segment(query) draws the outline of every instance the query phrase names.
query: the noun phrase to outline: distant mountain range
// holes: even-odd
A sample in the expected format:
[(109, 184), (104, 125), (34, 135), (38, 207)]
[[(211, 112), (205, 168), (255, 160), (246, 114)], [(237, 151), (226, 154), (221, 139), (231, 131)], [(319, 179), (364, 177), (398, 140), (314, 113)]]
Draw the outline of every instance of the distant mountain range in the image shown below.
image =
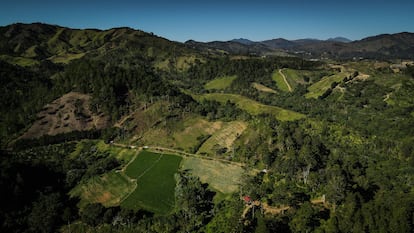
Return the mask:
[(365, 38), (361, 40), (353, 41), (343, 37), (330, 38), (326, 40), (309, 39), (289, 40), (281, 38), (274, 39), (256, 42), (246, 39), (236, 39), (229, 41), (197, 42), (192, 40), (184, 43), (187, 45), (200, 50), (218, 50), (227, 52), (231, 54), (261, 55), (282, 54), (288, 54), (310, 58), (315, 58), (319, 59), (323, 58), (346, 59), (363, 58), (386, 59), (399, 58), (414, 59), (414, 33), (403, 32), (395, 34), (384, 34)]
[[(330, 38), (326, 40), (310, 39), (288, 40), (280, 38), (256, 42), (243, 38), (226, 41), (198, 42), (191, 39), (184, 43), (174, 42), (146, 32), (129, 28), (115, 28), (107, 30), (87, 29), (73, 29), (52, 25), (38, 23), (28, 24), (18, 24), (0, 27), (0, 54), (3, 60), (11, 57), (20, 61), (29, 62), (44, 60), (58, 61), (63, 59), (67, 62), (87, 54), (96, 54), (109, 56), (105, 51), (118, 54), (128, 50), (136, 50), (148, 57), (152, 57), (162, 61), (168, 58), (171, 53), (179, 54), (200, 53), (233, 54), (263, 56), (269, 55), (298, 56), (310, 59), (322, 59), (326, 58), (337, 59), (352, 59), (356, 58), (389, 59), (397, 58), (406, 59), (414, 59), (414, 33), (405, 32), (394, 34), (383, 34), (354, 41), (341, 37)], [(110, 56), (113, 58), (118, 56)]]

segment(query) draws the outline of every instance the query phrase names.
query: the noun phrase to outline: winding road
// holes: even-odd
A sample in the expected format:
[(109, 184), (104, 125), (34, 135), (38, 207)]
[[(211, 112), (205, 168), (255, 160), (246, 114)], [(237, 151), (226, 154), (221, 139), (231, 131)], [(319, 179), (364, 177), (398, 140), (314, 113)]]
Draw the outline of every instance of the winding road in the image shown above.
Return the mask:
[(287, 85), (289, 92), (292, 92), (292, 89), (286, 78), (287, 77), (283, 74), (282, 69), (279, 69), (279, 72), (283, 78), (286, 85)]

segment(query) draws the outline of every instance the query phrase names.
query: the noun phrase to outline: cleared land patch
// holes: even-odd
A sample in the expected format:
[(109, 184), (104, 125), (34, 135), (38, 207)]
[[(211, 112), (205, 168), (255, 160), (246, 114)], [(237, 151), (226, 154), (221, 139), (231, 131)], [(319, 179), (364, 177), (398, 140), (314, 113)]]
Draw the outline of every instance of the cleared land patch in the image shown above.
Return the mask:
[(129, 164), (125, 171), (128, 176), (137, 180), (137, 187), (121, 204), (122, 207), (137, 210), (142, 208), (158, 214), (168, 214), (173, 209), (175, 204), (174, 196), (176, 181), (175, 183), (174, 175), (178, 170), (182, 158), (174, 155), (167, 155), (159, 154), (147, 151), (142, 151), (133, 162)]
[(109, 118), (102, 113), (100, 114), (93, 113), (90, 109), (90, 104), (91, 96), (85, 94), (74, 92), (70, 92), (55, 100), (51, 103), (44, 106), (42, 110), (37, 115), (37, 119), (33, 124), (20, 138), (34, 138), (46, 135), (53, 135), (75, 131), (79, 131), (106, 128), (109, 123)]
[(54, 63), (59, 63), (68, 64), (70, 61), (82, 58), (85, 54), (86, 53), (76, 53), (78, 54), (72, 53), (64, 53), (66, 54), (62, 54), (51, 56), (53, 57), (48, 58), (48, 60), (52, 61)]
[(225, 76), (227, 77), (216, 78), (205, 84), (204, 88), (208, 90), (219, 90), (224, 89), (230, 86), (233, 81), (238, 77), (236, 76)]
[(268, 113), (274, 115), (276, 119), (283, 121), (291, 121), (300, 119), (306, 117), (303, 114), (289, 110), (274, 106), (265, 105), (253, 100), (243, 96), (235, 94), (211, 93), (210, 94), (206, 94), (195, 97), (200, 100), (200, 99), (215, 100), (222, 103), (226, 103), (228, 101), (235, 103), (239, 108), (244, 110), (253, 115), (258, 115), (262, 113)]
[(73, 197), (78, 195), (81, 199), (80, 205), (82, 206), (88, 203), (100, 203), (106, 206), (116, 206), (120, 204), (121, 200), (125, 197), (135, 189), (136, 183), (124, 175), (119, 172), (113, 171), (98, 177), (94, 177), (88, 180), (86, 183), (80, 184), (73, 189), (69, 194)]
[(317, 98), (322, 95), (330, 88), (331, 88), (332, 83), (337, 82), (341, 82), (344, 78), (349, 76), (352, 73), (346, 72), (342, 72), (337, 74), (323, 77), (321, 80), (308, 87), (308, 91), (310, 91), (304, 96), (307, 98)]
[(242, 167), (234, 164), (229, 164), (218, 161), (191, 157), (186, 157), (182, 162), (182, 169), (189, 169), (192, 174), (199, 177), (201, 181), (207, 183), (214, 189), (220, 192), (225, 194), (229, 194), (237, 191), (240, 183), (243, 172), (244, 171)]
[(6, 55), (0, 55), (0, 60), (2, 60), (11, 64), (13, 64), (21, 66), (27, 67), (39, 64), (39, 61), (36, 60), (31, 58), (23, 57), (17, 57)]
[(304, 73), (306, 73), (306, 71), (296, 70), (288, 68), (284, 69), (283, 68), (283, 73), (285, 76), (285, 77), (293, 90), (299, 85), (297, 84), (304, 84)]
[(176, 147), (182, 149), (186, 151), (193, 151), (193, 149), (199, 146), (200, 142), (199, 138), (214, 134), (218, 130), (222, 128), (224, 122), (218, 121), (214, 122), (210, 122), (201, 118), (195, 117), (197, 118), (191, 118), (183, 122), (184, 124), (184, 130), (177, 131), (173, 134), (174, 140), (176, 143)]
[(282, 91), (288, 92), (291, 91), (290, 86), (285, 81), (285, 79), (281, 72), (280, 71), (282, 70), (277, 70), (272, 73), (272, 78), (276, 83), (277, 87)]
[(234, 142), (243, 132), (247, 127), (247, 123), (240, 121), (233, 121), (235, 122), (230, 122), (227, 124), (223, 126), (223, 128), (218, 131), (209, 138), (200, 148), (197, 153), (203, 153), (210, 154), (214, 153), (215, 147), (226, 148), (228, 152), (229, 151)]
[(268, 93), (275, 93), (273, 94), (277, 93), (276, 91), (270, 88), (259, 83), (254, 83), (256, 82), (252, 83), (252, 86), (259, 91), (265, 92)]

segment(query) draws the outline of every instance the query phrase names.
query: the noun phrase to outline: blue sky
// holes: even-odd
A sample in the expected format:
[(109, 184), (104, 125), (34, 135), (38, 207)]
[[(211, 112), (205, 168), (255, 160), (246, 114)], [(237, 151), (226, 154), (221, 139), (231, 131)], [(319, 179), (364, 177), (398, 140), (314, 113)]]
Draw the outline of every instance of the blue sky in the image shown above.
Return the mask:
[(305, 38), (325, 39), (338, 36), (343, 36), (353, 40), (384, 33), (395, 33), (405, 31), (414, 32), (414, 0), (396, 0), (392, 1), (376, 0), (350, 0), (346, 1), (338, 0), (307, 0), (264, 1), (260, 0), (245, 1), (205, 0), (198, 1), (194, 0), (153, 0), (149, 1), (141, 0), (82, 0), (36, 0), (2, 0), (0, 7), (0, 25), (4, 26), (12, 23), (21, 22), (25, 23), (40, 22), (75, 28), (92, 28), (105, 29), (124, 26), (151, 32), (171, 40), (182, 41), (193, 39), (198, 41), (229, 40), (236, 38), (245, 38), (257, 41), (276, 38), (296, 39)]

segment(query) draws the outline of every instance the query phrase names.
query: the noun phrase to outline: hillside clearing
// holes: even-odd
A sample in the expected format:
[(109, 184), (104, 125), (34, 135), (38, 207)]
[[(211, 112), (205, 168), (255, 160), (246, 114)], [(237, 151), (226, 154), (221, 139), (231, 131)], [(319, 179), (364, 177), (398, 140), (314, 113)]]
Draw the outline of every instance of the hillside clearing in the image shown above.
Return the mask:
[(275, 81), (278, 88), (282, 91), (287, 92), (291, 92), (292, 90), (284, 75), (281, 71), (281, 69), (280, 69), (277, 71), (273, 72), (272, 77), (273, 81)]
[(200, 100), (205, 99), (210, 100), (214, 100), (222, 103), (226, 103), (228, 101), (235, 103), (240, 109), (244, 110), (250, 114), (254, 115), (258, 115), (262, 113), (268, 113), (274, 115), (277, 120), (284, 121), (292, 121), (304, 118), (306, 115), (289, 110), (274, 106), (265, 105), (253, 100), (243, 96), (235, 94), (211, 93), (210, 94), (206, 94), (198, 96), (195, 96), (195, 98)]
[(285, 75), (282, 71), (282, 69), (278, 69), (280, 70), (278, 71), (282, 77), (284, 82), (285, 82), (285, 83), (287, 87), (289, 92), (292, 92), (292, 88), (287, 79)]
[(324, 77), (319, 81), (311, 85), (308, 89), (309, 92), (304, 96), (307, 98), (317, 98), (322, 95), (330, 88), (331, 88), (331, 85), (335, 82), (339, 83), (340, 82), (346, 77), (350, 76), (352, 72), (343, 72), (329, 76)]
[(167, 155), (154, 153), (147, 151), (142, 151), (133, 162), (129, 164), (125, 171), (128, 176), (137, 180), (137, 187), (121, 204), (121, 206), (130, 209), (137, 210), (143, 208), (149, 211), (159, 214), (167, 214), (172, 211), (175, 205), (175, 184), (174, 174), (178, 171), (179, 165), (182, 159), (181, 157), (174, 155)]
[(259, 83), (254, 82), (253, 84), (252, 82), (252, 86), (259, 91), (262, 91), (263, 92), (276, 94), (277, 92), (274, 90), (266, 86)]
[(81, 207), (88, 203), (100, 203), (107, 207), (112, 206), (116, 206), (120, 204), (121, 200), (134, 190), (136, 186), (136, 182), (131, 180), (116, 170), (99, 177), (94, 177), (88, 180), (86, 183), (80, 184), (70, 191), (70, 197), (79, 196), (81, 200), (80, 205)]
[(219, 130), (208, 139), (200, 148), (197, 153), (200, 154), (215, 154), (217, 149), (225, 148), (227, 152), (228, 151), (229, 151), (234, 142), (243, 132), (247, 127), (247, 123), (240, 121), (233, 121), (235, 122), (230, 122), (224, 125), (222, 129)]
[(228, 76), (214, 79), (204, 85), (204, 88), (207, 90), (219, 90), (224, 89), (230, 86), (233, 81), (238, 77), (234, 75), (235, 76)]
[(187, 119), (183, 122), (184, 128), (183, 130), (177, 130), (173, 135), (174, 141), (176, 144), (175, 148), (180, 148), (185, 151), (190, 151), (194, 152), (193, 150), (200, 146), (201, 141), (199, 139), (203, 137), (206, 137), (215, 133), (215, 132), (223, 127), (223, 122), (220, 121), (210, 122), (204, 119), (197, 117)]
[(244, 171), (242, 167), (234, 164), (228, 164), (221, 162), (217, 161), (191, 157), (186, 157), (182, 162), (181, 166), (184, 170), (188, 169), (194, 175), (200, 178), (201, 182), (207, 183), (214, 189), (224, 194), (228, 194), (236, 192), (241, 181), (241, 177)]
[(74, 92), (70, 92), (55, 100), (51, 103), (44, 106), (42, 110), (37, 115), (37, 119), (33, 124), (20, 138), (36, 138), (45, 135), (53, 135), (75, 131), (80, 131), (96, 129), (101, 129), (107, 127), (109, 123), (109, 118), (103, 114), (99, 114), (93, 113), (90, 109), (91, 96), (85, 94)]

